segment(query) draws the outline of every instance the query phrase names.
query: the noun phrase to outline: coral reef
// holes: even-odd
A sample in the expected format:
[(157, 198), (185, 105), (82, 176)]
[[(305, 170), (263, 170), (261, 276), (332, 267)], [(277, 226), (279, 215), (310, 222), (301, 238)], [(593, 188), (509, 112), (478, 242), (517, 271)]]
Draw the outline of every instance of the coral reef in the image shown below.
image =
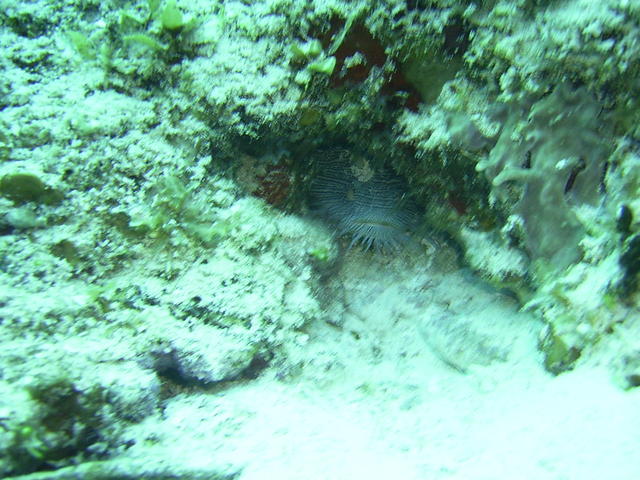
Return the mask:
[[(546, 2), (527, 0), (462, 1), (224, 0), (95, 0), (62, 2), (0, 0), (0, 285), (0, 475), (97, 476), (233, 478), (241, 468), (214, 454), (238, 431), (238, 418), (252, 419), (251, 409), (224, 412), (225, 394), (263, 377), (280, 386), (299, 378), (325, 385), (361, 375), (382, 358), (406, 368), (415, 384), (426, 381), (418, 367), (426, 358), (466, 375), (510, 361), (518, 369), (516, 344), (532, 345), (530, 360), (556, 375), (592, 362), (607, 366), (621, 388), (638, 391), (640, 372), (637, 320), (640, 308), (640, 5), (624, 0)], [(218, 444), (203, 443), (192, 456), (186, 443), (176, 464), (165, 465), (166, 450), (185, 429), (183, 419), (202, 441), (219, 428)], [(383, 396), (396, 389), (358, 379), (356, 388)], [(343, 249), (331, 228), (364, 248)], [(417, 247), (405, 255), (400, 246), (415, 240)]]

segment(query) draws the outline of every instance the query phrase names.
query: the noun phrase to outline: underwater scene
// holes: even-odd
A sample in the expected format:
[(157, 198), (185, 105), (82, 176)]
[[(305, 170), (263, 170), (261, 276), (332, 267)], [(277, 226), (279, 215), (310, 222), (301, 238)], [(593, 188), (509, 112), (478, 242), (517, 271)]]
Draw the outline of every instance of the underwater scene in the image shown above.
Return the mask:
[(15, 480), (191, 480), (640, 480), (640, 0), (0, 0), (0, 478)]

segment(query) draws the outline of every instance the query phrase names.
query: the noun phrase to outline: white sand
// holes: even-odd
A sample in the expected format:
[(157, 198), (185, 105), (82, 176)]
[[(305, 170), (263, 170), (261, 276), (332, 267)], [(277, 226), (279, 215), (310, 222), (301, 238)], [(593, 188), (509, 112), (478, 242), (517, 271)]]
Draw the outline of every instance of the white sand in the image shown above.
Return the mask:
[[(176, 397), (167, 406), (164, 436), (180, 436), (185, 440), (171, 450), (174, 456), (182, 448), (185, 464), (226, 463), (242, 468), (240, 480), (295, 479), (386, 479), (492, 479), (599, 479), (634, 480), (640, 477), (640, 390), (624, 392), (612, 384), (609, 371), (585, 365), (555, 378), (543, 370), (535, 342), (541, 325), (530, 315), (517, 312), (515, 302), (457, 272), (439, 272), (423, 265), (409, 268), (400, 261), (385, 264), (367, 261), (355, 254), (349, 256), (340, 279), (346, 306), (342, 328), (319, 324), (309, 332), (309, 342), (291, 355), (299, 356), (304, 365), (301, 375), (283, 381), (268, 372), (261, 379), (210, 395)], [(475, 356), (456, 358), (466, 364), (466, 375), (448, 365), (427, 346), (430, 325), (419, 327), (434, 305), (440, 305), (440, 322), (462, 322), (464, 329), (486, 327), (495, 335), (488, 343), (508, 351), (507, 358), (479, 366), (472, 363), (488, 355), (484, 345)], [(476, 335), (466, 336), (469, 350), (479, 349)], [(439, 332), (441, 345), (446, 343), (446, 332)]]

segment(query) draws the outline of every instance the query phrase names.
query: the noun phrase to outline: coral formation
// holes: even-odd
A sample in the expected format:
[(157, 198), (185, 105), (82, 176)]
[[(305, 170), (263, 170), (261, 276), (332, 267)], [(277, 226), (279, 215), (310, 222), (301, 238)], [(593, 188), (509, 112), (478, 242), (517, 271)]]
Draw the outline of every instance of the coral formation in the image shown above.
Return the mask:
[[(340, 376), (366, 377), (385, 354), (391, 377), (411, 371), (409, 390), (427, 383), (421, 365), (443, 363), (467, 375), (514, 358), (509, 333), (520, 331), (531, 362), (557, 375), (594, 360), (609, 367), (622, 387), (633, 391), (640, 383), (638, 316), (640, 309), (640, 4), (626, 0), (495, 0), (481, 3), (450, 0), (321, 1), (95, 0), (65, 2), (0, 0), (0, 286), (0, 477), (44, 471), (51, 478), (98, 475), (144, 478), (230, 478), (211, 453), (232, 439), (237, 423), (254, 417), (250, 408), (222, 412), (225, 394), (267, 377), (271, 392), (304, 375), (330, 383)], [(433, 232), (435, 247), (406, 257), (348, 251), (308, 209), (366, 250), (396, 250), (420, 232)], [(395, 396), (400, 380), (386, 378), (384, 386), (360, 377), (345, 390)], [(173, 453), (176, 435), (188, 438), (184, 418), (206, 444), (192, 456)], [(411, 399), (401, 406), (402, 414), (411, 415)]]
[[(509, 210), (523, 220), (526, 247), (534, 259), (544, 259), (558, 269), (563, 269), (579, 258), (579, 244), (586, 230), (576, 214), (575, 207), (583, 205), (597, 205), (609, 152), (600, 131), (605, 119), (599, 118), (601, 108), (589, 93), (583, 90), (572, 91), (566, 84), (557, 85), (551, 94), (534, 104), (526, 117), (526, 125), (519, 125), (523, 119), (517, 108), (513, 117), (507, 121), (495, 145), (488, 156), (476, 165), (477, 170), (484, 173), (492, 183), (494, 195), (502, 201), (514, 206)], [(512, 183), (523, 185), (522, 191), (510, 192), (507, 187)]]

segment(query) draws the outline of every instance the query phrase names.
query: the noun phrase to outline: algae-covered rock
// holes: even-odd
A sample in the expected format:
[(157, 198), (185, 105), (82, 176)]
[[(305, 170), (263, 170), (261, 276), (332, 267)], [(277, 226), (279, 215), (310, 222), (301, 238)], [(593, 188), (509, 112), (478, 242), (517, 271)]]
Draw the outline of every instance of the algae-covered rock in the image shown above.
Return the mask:
[(35, 211), (27, 206), (20, 206), (8, 210), (4, 217), (5, 222), (12, 227), (18, 230), (24, 230), (34, 228), (42, 225), (43, 223)]
[[(0, 443), (3, 447), (0, 457), (0, 474), (28, 473), (49, 468), (51, 465), (64, 466), (90, 456), (87, 451), (102, 452), (116, 445), (122, 428), (130, 422), (138, 422), (152, 413), (158, 405), (160, 389), (158, 380), (153, 372), (143, 369), (133, 362), (116, 362), (98, 366), (86, 353), (92, 348), (92, 355), (101, 355), (100, 348), (78, 342), (73, 345), (69, 343), (65, 347), (76, 353), (73, 357), (55, 346), (41, 349), (42, 358), (30, 363), (28, 369), (22, 364), (4, 370), (11, 383), (0, 382), (0, 420), (5, 434), (0, 434)], [(13, 352), (23, 352), (24, 344), (13, 344)]]
[(572, 343), (567, 336), (562, 336), (554, 332), (552, 328), (548, 328), (547, 332), (541, 340), (539, 347), (545, 356), (544, 361), (544, 365), (547, 370), (554, 374), (558, 374), (573, 368), (581, 353), (580, 347)]
[(167, 311), (152, 308), (144, 312), (144, 318), (149, 320), (144, 342), (139, 347), (142, 364), (177, 383), (187, 385), (211, 385), (221, 381), (238, 379), (253, 361), (258, 351), (252, 340), (250, 332), (244, 329), (222, 329), (205, 325), (195, 325), (188, 329)]
[(525, 281), (529, 265), (529, 261), (524, 252), (516, 248), (503, 245), (499, 236), (494, 235), (490, 232), (484, 232), (473, 230), (469, 228), (461, 228), (458, 238), (461, 242), (465, 251), (465, 259), (476, 272), (496, 286), (510, 289), (516, 293), (524, 293)]
[(638, 287), (638, 277), (640, 273), (640, 233), (628, 237), (624, 243), (622, 249), (619, 261), (620, 265), (624, 271), (624, 275), (621, 281), (621, 287), (624, 295), (628, 295), (636, 291)]
[[(506, 369), (536, 390), (536, 374), (558, 386), (540, 367), (556, 374), (578, 367), (611, 337), (640, 338), (629, 326), (637, 318), (640, 265), (640, 171), (638, 2), (623, 0), (498, 0), (485, 2), (388, 0), (371, 2), (269, 0), (216, 2), (171, 0), (57, 2), (5, 0), (0, 58), (0, 251), (0, 477), (25, 474), (37, 478), (232, 478), (239, 468), (218, 468), (228, 462), (247, 465), (246, 476), (272, 478), (250, 468), (291, 467), (278, 441), (320, 436), (304, 422), (322, 401), (346, 398), (359, 426), (373, 412), (395, 411), (390, 441), (404, 449), (396, 457), (409, 465), (423, 434), (396, 436), (430, 408), (452, 407), (451, 419), (477, 417), (477, 405), (466, 411), (468, 387), (460, 404), (449, 402), (460, 376), (440, 363), (470, 375), (460, 380), (466, 387)], [(409, 181), (405, 197), (415, 203), (419, 221), (406, 252), (386, 256), (345, 248), (309, 211), (307, 195), (317, 163), (309, 153), (327, 147), (354, 148)], [(640, 386), (639, 345), (630, 340), (599, 364), (616, 364), (625, 390)], [(443, 423), (444, 448), (454, 453), (448, 466), (419, 464), (420, 475), (465, 468), (464, 449), (450, 449), (451, 425)], [(377, 396), (375, 406), (351, 394), (353, 377)], [(536, 313), (548, 325), (536, 352)], [(291, 412), (282, 428), (274, 414), (282, 403)], [(534, 464), (571, 476), (539, 456)], [(513, 384), (508, 382), (504, 406), (513, 406)], [(427, 249), (433, 229), (445, 241)], [(264, 453), (270, 426), (278, 437)], [(320, 378), (338, 387), (312, 389)], [(330, 409), (329, 432), (341, 416)], [(405, 403), (403, 390), (414, 390), (416, 399)], [(255, 397), (232, 396), (257, 387)], [(473, 274), (453, 259), (465, 258)], [(531, 312), (518, 312), (524, 297)]]
[(19, 205), (30, 202), (32, 202), (49, 205), (57, 205), (63, 200), (63, 194), (59, 191), (52, 188), (45, 184), (39, 177), (34, 174), (23, 172), (5, 174), (0, 180), (0, 195), (1, 195)]

